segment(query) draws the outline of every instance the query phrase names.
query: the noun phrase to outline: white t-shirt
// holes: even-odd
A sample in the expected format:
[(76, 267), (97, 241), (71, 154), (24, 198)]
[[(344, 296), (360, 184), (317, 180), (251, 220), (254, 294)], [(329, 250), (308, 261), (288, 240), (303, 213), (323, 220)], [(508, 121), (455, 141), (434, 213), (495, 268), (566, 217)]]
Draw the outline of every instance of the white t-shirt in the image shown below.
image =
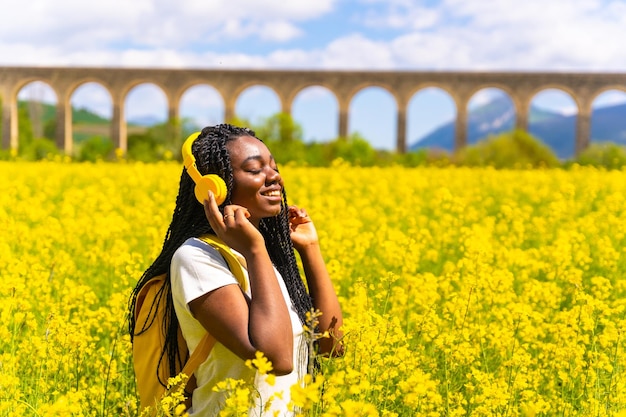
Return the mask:
[[(294, 351), (293, 355), (294, 371), (288, 375), (277, 376), (273, 386), (268, 385), (263, 377), (245, 365), (244, 361), (219, 342), (216, 342), (207, 359), (196, 369), (197, 388), (193, 391), (192, 408), (189, 412), (189, 416), (216, 416), (223, 406), (226, 397), (224, 393), (214, 392), (213, 387), (219, 382), (228, 378), (239, 379), (254, 384), (260, 395), (256, 400), (256, 406), (249, 410), (249, 416), (274, 416), (274, 411), (279, 411), (279, 416), (290, 416), (287, 406), (290, 400), (290, 386), (301, 382), (306, 372), (308, 349), (304, 338), (302, 325), (281, 276), (275, 268), (279, 284), (289, 310), (294, 340)], [(204, 327), (193, 316), (189, 308), (188, 303), (207, 293), (227, 285), (238, 285), (236, 278), (230, 271), (227, 263), (218, 251), (202, 240), (190, 237), (173, 255), (170, 271), (173, 301), (183, 336), (187, 342), (191, 354), (206, 333)], [(259, 411), (275, 393), (270, 407), (264, 414)], [(247, 295), (253, 299), (253, 295), (248, 288)], [(244, 267), (245, 279), (249, 280), (247, 273)]]

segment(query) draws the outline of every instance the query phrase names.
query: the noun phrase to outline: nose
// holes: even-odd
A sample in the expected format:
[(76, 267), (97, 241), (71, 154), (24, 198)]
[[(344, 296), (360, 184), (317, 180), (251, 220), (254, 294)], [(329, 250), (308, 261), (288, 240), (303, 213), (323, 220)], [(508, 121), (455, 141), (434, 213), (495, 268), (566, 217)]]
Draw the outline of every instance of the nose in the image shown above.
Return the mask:
[(268, 172), (266, 175), (266, 183), (269, 184), (279, 183), (281, 180), (281, 176), (279, 172), (274, 169), (270, 167), (268, 167)]

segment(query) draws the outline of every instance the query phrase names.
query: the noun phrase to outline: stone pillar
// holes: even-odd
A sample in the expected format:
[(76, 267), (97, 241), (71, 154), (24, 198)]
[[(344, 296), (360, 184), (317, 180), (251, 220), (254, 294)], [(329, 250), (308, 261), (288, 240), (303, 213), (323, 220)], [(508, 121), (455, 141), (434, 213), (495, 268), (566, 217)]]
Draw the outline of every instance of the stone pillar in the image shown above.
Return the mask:
[(513, 88), (511, 95), (511, 99), (515, 107), (516, 113), (515, 128), (528, 133), (529, 124), (530, 102), (532, 98), (530, 94), (531, 88), (525, 85), (522, 85), (517, 88)]
[(527, 132), (528, 130), (529, 107), (529, 103), (525, 100), (520, 100), (518, 101), (513, 101), (516, 105), (516, 120), (515, 127), (520, 130)]
[(170, 124), (174, 121), (180, 119), (180, 104), (184, 91), (179, 92), (176, 87), (166, 84), (161, 86), (161, 88), (166, 97), (168, 109), (168, 120)]
[(576, 138), (575, 155), (578, 156), (584, 150), (589, 147), (590, 143), (590, 129), (591, 111), (585, 106), (581, 106), (581, 110), (577, 116), (576, 131)]
[(527, 132), (528, 128), (528, 113), (522, 110), (520, 110), (516, 115), (516, 119), (515, 128), (519, 130)]
[(403, 103), (398, 106), (397, 121), (397, 142), (396, 149), (398, 153), (402, 154), (406, 153), (407, 149), (406, 138), (406, 105)]
[(344, 139), (348, 137), (348, 126), (349, 108), (349, 104), (343, 100), (338, 100), (339, 113), (338, 116), (338, 131), (339, 129), (338, 136)]
[[(175, 148), (180, 149), (184, 141), (181, 121), (180, 116), (180, 95), (177, 95), (170, 91), (165, 91), (168, 102), (168, 118), (166, 126), (167, 131), (170, 138), (171, 142), (175, 144)], [(177, 158), (181, 154), (175, 153)]]
[(178, 106), (177, 106), (170, 101), (168, 105), (168, 119), (170, 123), (176, 120), (179, 116), (179, 110)]
[(278, 91), (274, 88), (270, 87), (276, 94), (279, 100), (279, 112), (281, 113), (285, 113), (290, 114), (291, 111), (290, 106), (286, 105), (288, 100), (285, 94), (280, 91)]
[(73, 150), (72, 131), (72, 110), (70, 101), (65, 97), (60, 95), (56, 108), (56, 136), (55, 140), (58, 149), (62, 149), (66, 155), (71, 155)]
[(232, 121), (236, 116), (236, 111), (235, 113), (236, 105), (236, 97), (234, 98), (231, 96), (224, 96), (224, 122), (228, 123)]
[(17, 149), (17, 107), (13, 102), (12, 98), (6, 89), (3, 89), (0, 96), (2, 101), (2, 108), (1, 115), (2, 124), (1, 141), (2, 149)]
[(111, 123), (111, 139), (116, 149), (120, 149), (124, 155), (127, 151), (127, 129), (124, 114), (124, 99), (121, 95), (112, 93), (113, 109)]
[(289, 98), (281, 99), (281, 112), (283, 112), (290, 115), (291, 117), (292, 113), (293, 101), (293, 96)]
[(467, 102), (463, 100), (459, 100), (457, 107), (457, 116), (455, 125), (454, 152), (458, 151), (463, 148), (467, 145)]

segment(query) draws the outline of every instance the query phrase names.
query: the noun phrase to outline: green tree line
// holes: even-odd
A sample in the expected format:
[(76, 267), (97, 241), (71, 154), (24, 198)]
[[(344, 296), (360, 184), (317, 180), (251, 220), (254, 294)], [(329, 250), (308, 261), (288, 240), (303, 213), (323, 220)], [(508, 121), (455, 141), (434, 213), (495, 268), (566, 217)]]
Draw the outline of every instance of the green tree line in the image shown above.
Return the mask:
[[(279, 163), (321, 167), (329, 166), (339, 160), (357, 166), (387, 166), (392, 165), (415, 166), (490, 166), (497, 169), (512, 168), (534, 168), (569, 167), (575, 164), (590, 165), (612, 169), (626, 168), (626, 148), (615, 144), (593, 144), (574, 159), (566, 161), (559, 160), (549, 147), (525, 131), (516, 130), (487, 138), (452, 153), (437, 149), (426, 149), (402, 154), (392, 151), (374, 149), (361, 134), (355, 133), (326, 142), (306, 142), (303, 138), (303, 129), (288, 113), (277, 113), (254, 125), (245, 119), (236, 118), (227, 122), (237, 125), (250, 127), (267, 144)], [(93, 135), (76, 140), (73, 155), (69, 155), (74, 161), (123, 160), (150, 162), (166, 160), (180, 160), (180, 148), (185, 137), (200, 129), (189, 120), (172, 120), (143, 129), (134, 129), (128, 134), (127, 151), (125, 155), (116, 150), (110, 138), (104, 135)], [(1, 150), (0, 159), (40, 160), (61, 155), (62, 151), (57, 148), (54, 139), (56, 124), (54, 117), (48, 117), (47, 122), (35, 129), (26, 104), (18, 107), (19, 146), (17, 154), (8, 150)], [(39, 136), (35, 130), (41, 131)]]

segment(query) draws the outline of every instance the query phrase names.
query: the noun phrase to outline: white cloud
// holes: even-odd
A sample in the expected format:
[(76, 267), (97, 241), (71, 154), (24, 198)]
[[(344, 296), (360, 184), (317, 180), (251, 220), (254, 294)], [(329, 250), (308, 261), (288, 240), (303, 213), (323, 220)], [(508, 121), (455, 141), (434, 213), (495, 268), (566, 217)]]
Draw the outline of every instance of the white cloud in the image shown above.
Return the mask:
[(199, 126), (213, 125), (223, 120), (224, 114), (224, 100), (216, 89), (208, 85), (196, 85), (188, 90), (181, 98), (180, 117), (193, 119)]
[(325, 68), (334, 68), (347, 69), (351, 68), (370, 69), (389, 69), (395, 67), (394, 63), (393, 54), (387, 43), (380, 41), (373, 41), (359, 34), (354, 34), (331, 42), (321, 55), (320, 67)]
[(247, 89), (238, 97), (235, 111), (238, 116), (256, 123), (280, 111), (280, 100), (274, 91), (268, 87), (260, 86), (254, 86)]
[(275, 20), (277, 21), (248, 22), (237, 19), (227, 19), (220, 28), (210, 33), (209, 38), (216, 42), (222, 39), (243, 39), (255, 36), (265, 41), (276, 42), (284, 42), (296, 38), (302, 34), (302, 31), (296, 26), (287, 21)]
[(100, 84), (93, 82), (89, 82), (79, 86), (72, 96), (72, 105), (81, 108), (85, 108), (103, 117), (108, 118), (112, 117), (112, 98), (108, 91)]
[(299, 92), (297, 96), (297, 100), (303, 103), (314, 102), (322, 99), (326, 99), (329, 97), (334, 98), (333, 93), (328, 89), (324, 87), (320, 86), (312, 86), (306, 88)]
[[(359, 0), (349, 14), (341, 17), (349, 28), (324, 44), (309, 43), (307, 47), (271, 48), (273, 44), (302, 38), (310, 39), (317, 35), (309, 25), (307, 33), (301, 23), (336, 12), (337, 0), (306, 1), (258, 0), (182, 0), (176, 3), (169, 0), (114, 0), (89, 4), (79, 0), (35, 1), (24, 7), (5, 7), (0, 17), (0, 65), (63, 65), (252, 68), (398, 69), (623, 71), (626, 67), (626, 49), (621, 47), (619, 40), (626, 38), (626, 3), (620, 0), (527, 0), (520, 2), (497, 0), (486, 2), (459, 0), (443, 0), (430, 6), (407, 0)], [(259, 53), (241, 47), (250, 38), (264, 41), (269, 46)], [(238, 41), (238, 46), (228, 47), (231, 40)], [(354, 27), (354, 16), (361, 18)]]
[(626, 94), (624, 91), (610, 90), (597, 96), (594, 100), (593, 107), (603, 107), (623, 104), (626, 103)]
[[(38, 41), (44, 43), (51, 43), (68, 40), (75, 36), (85, 35), (92, 39), (99, 40), (104, 32), (109, 34), (104, 38), (109, 39), (113, 34), (115, 38), (128, 31), (125, 27), (130, 27), (142, 17), (150, 14), (151, 6), (148, 0), (140, 0), (129, 2), (122, 0), (112, 0), (105, 2), (85, 2), (70, 0), (59, 0), (54, 2), (42, 0), (38, 0), (19, 7), (11, 6), (2, 7), (2, 14), (0, 14), (0, 38), (5, 42), (20, 40), (26, 42)], [(114, 35), (117, 30), (118, 35)]]
[[(226, 9), (229, 14), (233, 14), (257, 20), (263, 20), (267, 18), (275, 18), (292, 19), (300, 21), (318, 17), (326, 13), (330, 12), (338, 1), (336, 0), (318, 0), (314, 1), (306, 0), (292, 0), (288, 1), (280, 0), (220, 0), (220, 8)], [(206, 0), (195, 0), (206, 4)]]
[(535, 106), (548, 111), (559, 113), (565, 116), (576, 114), (578, 112), (578, 108), (573, 98), (567, 93), (558, 89), (549, 88), (541, 91), (532, 98), (531, 102), (531, 106)]
[(167, 120), (167, 99), (163, 91), (153, 84), (145, 83), (137, 86), (130, 90), (125, 101), (125, 116), (127, 120), (132, 121), (143, 119), (161, 122)]
[(441, 22), (441, 15), (439, 10), (416, 6), (411, 3), (402, 2), (402, 4), (392, 2), (388, 4), (389, 11), (385, 14), (381, 14), (376, 10), (368, 13), (361, 19), (366, 26), (377, 28), (405, 29), (418, 30), (432, 28)]
[(224, 107), (224, 101), (219, 92), (211, 85), (196, 85), (185, 92), (181, 98), (181, 102), (189, 105), (195, 107), (218, 108)]
[(540, 69), (544, 68), (570, 70), (576, 69), (589, 70), (626, 68), (626, 53), (620, 49), (617, 40), (626, 37), (626, 15), (623, 4), (596, 0), (529, 0), (514, 3), (506, 0), (496, 0), (489, 2), (471, 2), (459, 0), (446, 0), (444, 6), (452, 21), (465, 22), (454, 26), (460, 39), (466, 39), (465, 44), (470, 42), (480, 67), (485, 64), (498, 69)]
[(497, 89), (490, 88), (486, 88), (479, 91), (473, 95), (469, 102), (469, 107), (472, 108), (479, 107), (485, 105), (489, 103), (495, 99), (502, 96), (502, 91)]
[(526, 0), (522, 2), (507, 0), (494, 0), (487, 2), (460, 0), (443, 0), (429, 7), (420, 2), (404, 0), (360, 0), (363, 5), (377, 5), (376, 9), (364, 16), (363, 23), (373, 27), (394, 30), (397, 34), (387, 42), (394, 53), (393, 65), (398, 68), (501, 70), (540, 70), (621, 71), (626, 68), (626, 52), (617, 41), (626, 37), (626, 4), (619, 0)]
[(262, 39), (270, 41), (278, 41), (278, 42), (291, 40), (301, 35), (303, 33), (300, 29), (286, 21), (275, 21), (262, 24), (259, 30), (259, 35)]
[(47, 103), (56, 103), (58, 100), (57, 96), (53, 89), (47, 83), (40, 81), (36, 81), (29, 83), (22, 88), (18, 94), (18, 98), (22, 100), (29, 100)]
[(104, 2), (88, 2), (77, 0), (35, 0), (29, 4), (4, 6), (0, 15), (0, 44), (27, 43), (58, 47), (65, 50), (96, 48), (120, 49), (122, 44), (146, 47), (174, 47), (179, 49), (194, 43), (219, 42), (253, 36), (270, 41), (281, 41), (290, 40), (300, 35), (301, 31), (296, 23), (316, 18), (331, 11), (336, 0), (294, 0), (287, 2), (275, 0), (258, 1), (254, 0), (176, 0), (111, 0)]

